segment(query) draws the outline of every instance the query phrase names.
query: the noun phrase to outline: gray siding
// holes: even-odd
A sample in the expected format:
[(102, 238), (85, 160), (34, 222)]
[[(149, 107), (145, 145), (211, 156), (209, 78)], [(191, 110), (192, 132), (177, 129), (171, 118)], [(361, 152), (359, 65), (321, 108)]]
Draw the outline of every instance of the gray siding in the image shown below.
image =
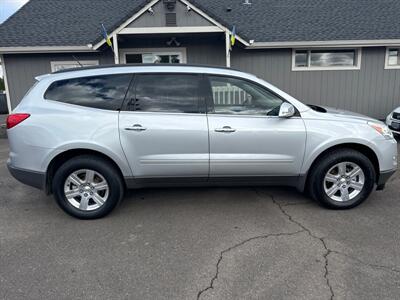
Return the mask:
[[(385, 47), (366, 48), (362, 50), (361, 70), (335, 71), (291, 71), (291, 49), (261, 50), (240, 50), (237, 46), (232, 54), (232, 67), (254, 74), (272, 83), (305, 103), (326, 105), (354, 111), (382, 119), (394, 108), (400, 105), (400, 70), (384, 70)], [(70, 54), (15, 54), (13, 55), (4, 55), (12, 106), (13, 109), (33, 83), (36, 76), (50, 72), (50, 62), (58, 60), (73, 60)], [(185, 47), (187, 52), (187, 62), (191, 64), (200, 64), (225, 66), (225, 52), (223, 35), (211, 34), (206, 36), (202, 35), (194, 35), (190, 37), (178, 37), (181, 47)], [(164, 48), (169, 37), (138, 38), (121, 41), (120, 48)], [(74, 54), (79, 60), (89, 60), (98, 59), (101, 65), (113, 63), (112, 55), (108, 50), (104, 53)]]
[[(165, 14), (170, 12), (166, 9), (164, 4), (160, 1), (155, 5), (153, 7), (154, 14), (149, 13), (145, 13), (126, 27), (136, 27), (134, 28), (143, 27), (164, 27), (166, 23)], [(193, 11), (187, 11), (186, 6), (181, 3), (182, 2), (177, 2), (176, 5), (175, 10), (171, 12), (177, 13), (176, 14), (177, 22), (177, 26), (215, 26), (200, 15)]]
[(216, 40), (211, 43), (201, 39), (193, 41), (194, 42), (190, 44), (188, 44), (187, 49), (187, 62), (190, 64), (199, 64), (219, 66), (226, 66), (225, 47), (224, 43), (219, 40)]
[[(33, 84), (36, 76), (49, 73), (51, 72), (51, 61), (70, 61), (75, 59), (69, 54), (12, 54), (8, 55), (4, 55), (5, 64), (9, 89), (11, 104), (12, 109), (17, 105), (28, 90)], [(86, 54), (73, 53), (73, 55), (79, 60), (99, 60), (99, 64), (109, 64), (114, 63), (113, 58), (110, 53), (98, 54), (100, 53)]]
[(377, 118), (382, 119), (394, 108), (400, 105), (400, 70), (384, 70), (385, 56), (385, 47), (380, 47), (362, 49), (361, 70), (332, 71), (292, 71), (291, 49), (261, 50), (252, 50), (246, 51), (236, 49), (232, 55), (232, 67), (254, 74), (272, 83), (305, 103), (325, 105), (354, 111)]

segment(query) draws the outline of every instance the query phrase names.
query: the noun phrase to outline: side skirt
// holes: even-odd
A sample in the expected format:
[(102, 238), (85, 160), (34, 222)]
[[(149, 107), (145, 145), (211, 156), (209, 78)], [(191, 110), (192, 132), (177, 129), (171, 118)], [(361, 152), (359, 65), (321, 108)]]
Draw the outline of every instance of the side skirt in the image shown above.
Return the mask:
[(304, 190), (305, 176), (257, 176), (235, 177), (173, 177), (145, 178), (141, 177), (139, 178), (125, 177), (126, 186), (130, 189), (134, 189), (152, 187), (190, 187), (213, 186), (217, 187), (232, 186), (288, 186), (295, 187), (301, 192)]

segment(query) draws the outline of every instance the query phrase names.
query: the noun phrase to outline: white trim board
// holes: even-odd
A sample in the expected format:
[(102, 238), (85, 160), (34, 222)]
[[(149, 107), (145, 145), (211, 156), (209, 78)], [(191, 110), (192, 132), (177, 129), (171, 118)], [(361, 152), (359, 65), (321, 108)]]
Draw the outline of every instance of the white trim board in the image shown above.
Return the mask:
[[(331, 48), (352, 47), (400, 47), (400, 39), (395, 39), (389, 40), (348, 40), (326, 41), (312, 41), (290, 42), (255, 42), (251, 44), (246, 42), (246, 49), (250, 50), (255, 49), (265, 49), (302, 47), (313, 48), (329, 47)], [(82, 46), (32, 46), (10, 47), (0, 47), (0, 53), (6, 54), (9, 53), (54, 53), (77, 52), (98, 52), (97, 50), (106, 40), (100, 42), (94, 46), (90, 47), (90, 45)], [(212, 26), (203, 26), (209, 29), (209, 32), (217, 32), (217, 29)], [(150, 33), (157, 33), (149, 27), (146, 31), (154, 31)], [(130, 34), (125, 30), (118, 34)], [(218, 32), (224, 32), (223, 28), (216, 26), (221, 29)], [(190, 32), (190, 27), (186, 27), (187, 32)], [(203, 32), (200, 28), (195, 32)], [(241, 40), (239, 36), (237, 40)], [(176, 30), (180, 29), (178, 26)], [(184, 29), (185, 31), (185, 27), (180, 27)], [(175, 33), (173, 32), (167, 32), (170, 33)]]
[[(111, 37), (115, 34), (119, 34), (124, 29), (131, 23), (138, 18), (143, 14), (148, 11), (148, 9), (160, 1), (161, 0), (153, 0), (150, 2), (130, 18), (121, 24), (119, 27), (109, 34)], [(178, 0), (182, 3), (188, 7), (192, 10), (200, 15), (213, 24), (217, 27), (221, 29), (221, 32), (230, 32), (230, 30), (209, 16), (204, 12), (196, 7), (191, 3), (185, 0)], [(92, 47), (95, 51), (100, 47), (106, 42), (103, 38), (102, 40)], [(236, 39), (242, 43), (246, 46), (249, 46), (250, 44), (239, 36), (237, 34)], [(146, 29), (149, 31), (152, 28), (150, 27)], [(211, 31), (214, 32), (216, 31)], [(158, 32), (161, 33), (163, 32)]]
[[(209, 16), (204, 12), (195, 6), (191, 3), (185, 0), (178, 0), (180, 1), (187, 6), (191, 8), (191, 9), (199, 14), (210, 22), (214, 24), (226, 32), (230, 32), (230, 29), (227, 28), (218, 22), (214, 19)], [(236, 35), (236, 39), (246, 46), (247, 46), (251, 45), (245, 40), (238, 35)]]
[[(127, 26), (132, 22), (139, 17), (155, 4), (161, 0), (153, 0), (150, 2), (141, 9), (130, 18), (124, 22), (118, 27), (113, 32), (109, 33), (108, 32), (109, 36), (113, 36), (114, 34), (118, 34), (121, 30)], [(104, 38), (102, 40), (93, 46), (93, 49), (96, 50), (103, 45), (106, 41)]]
[(26, 47), (0, 47), (0, 53), (55, 53), (76, 52), (96, 52), (98, 51), (94, 51), (91, 47), (87, 46), (35, 46), (31, 47), (30, 46)]
[[(350, 47), (376, 47), (380, 46), (385, 47), (400, 47), (400, 39), (364, 40), (355, 40), (311, 41), (289, 42), (255, 42), (250, 44), (237, 36), (237, 39), (247, 46), (246, 49), (267, 49), (282, 48), (305, 47), (309, 48), (320, 47), (340, 48), (345, 46)], [(0, 47), (0, 53), (54, 53), (77, 52), (98, 52), (97, 50), (101, 45), (105, 43), (104, 39), (92, 47), (90, 44), (83, 46), (32, 46), (10, 47)], [(170, 29), (171, 31), (166, 33), (177, 33), (173, 30), (178, 30), (181, 28), (187, 32), (217, 32), (230, 31), (221, 25), (222, 26), (203, 26), (203, 29), (199, 28), (202, 26), (195, 27), (178, 27), (175, 29)], [(129, 34), (128, 28), (121, 27), (118, 32), (118, 34)], [(153, 29), (150, 27), (145, 30), (151, 33), (163, 33), (154, 31), (159, 27)], [(155, 3), (161, 0), (153, 0), (149, 5), (154, 2)], [(140, 31), (145, 29), (135, 28)], [(218, 30), (214, 27), (218, 27), (220, 30)], [(179, 0), (183, 2), (185, 0)]]
[(394, 39), (392, 40), (348, 40), (326, 41), (304, 41), (294, 42), (296, 41), (288, 42), (255, 42), (245, 49), (262, 49), (285, 48), (294, 48), (292, 47), (301, 48), (301, 47), (314, 48), (328, 47), (332, 48), (353, 47), (366, 47), (389, 46), (400, 46), (400, 39)]
[(216, 26), (197, 26), (195, 27), (153, 27), (131, 28), (125, 28), (121, 30), (118, 34), (120, 35), (127, 34), (148, 34), (171, 33), (199, 33), (220, 32), (224, 32), (222, 29)]

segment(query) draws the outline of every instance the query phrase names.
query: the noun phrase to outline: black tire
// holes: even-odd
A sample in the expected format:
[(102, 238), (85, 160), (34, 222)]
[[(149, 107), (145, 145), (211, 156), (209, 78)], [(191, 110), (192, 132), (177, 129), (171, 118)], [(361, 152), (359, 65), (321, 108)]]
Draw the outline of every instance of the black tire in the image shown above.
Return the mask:
[[(332, 209), (349, 209), (359, 205), (368, 198), (374, 187), (376, 180), (376, 174), (375, 169), (372, 163), (364, 154), (352, 149), (337, 149), (323, 155), (314, 165), (309, 175), (308, 184), (308, 190), (311, 197), (325, 207)], [(348, 162), (357, 164), (361, 168), (364, 173), (365, 179), (364, 185), (359, 194), (352, 199), (344, 202), (335, 201), (327, 195), (324, 189), (324, 178), (328, 171), (334, 166), (341, 162)]]
[[(95, 219), (103, 217), (110, 213), (122, 199), (124, 194), (124, 185), (120, 174), (113, 164), (100, 157), (89, 155), (82, 155), (70, 159), (63, 164), (61, 166), (55, 173), (52, 183), (52, 188), (56, 202), (67, 214), (80, 219)], [(109, 189), (108, 197), (104, 204), (98, 208), (90, 211), (85, 211), (75, 207), (66, 198), (64, 191), (64, 185), (69, 175), (80, 169), (87, 169), (96, 171), (104, 177), (107, 182)]]

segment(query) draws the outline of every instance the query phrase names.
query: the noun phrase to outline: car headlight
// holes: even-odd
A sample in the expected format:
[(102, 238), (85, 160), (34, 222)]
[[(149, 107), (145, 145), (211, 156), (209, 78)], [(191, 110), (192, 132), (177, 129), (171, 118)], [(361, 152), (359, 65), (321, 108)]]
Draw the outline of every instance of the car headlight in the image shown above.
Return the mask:
[(387, 126), (382, 123), (368, 122), (368, 125), (374, 129), (383, 136), (388, 139), (392, 139), (393, 138), (393, 134), (391, 130)]

